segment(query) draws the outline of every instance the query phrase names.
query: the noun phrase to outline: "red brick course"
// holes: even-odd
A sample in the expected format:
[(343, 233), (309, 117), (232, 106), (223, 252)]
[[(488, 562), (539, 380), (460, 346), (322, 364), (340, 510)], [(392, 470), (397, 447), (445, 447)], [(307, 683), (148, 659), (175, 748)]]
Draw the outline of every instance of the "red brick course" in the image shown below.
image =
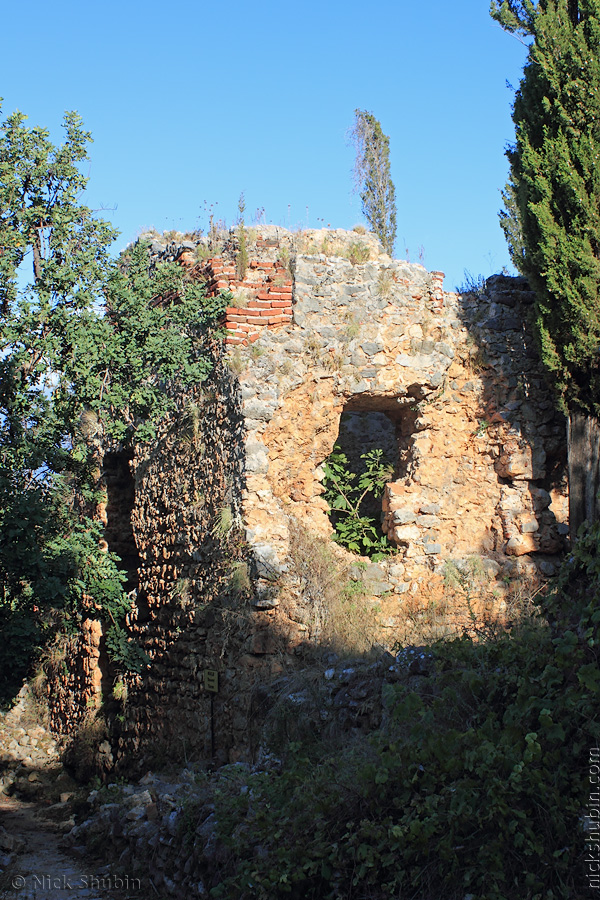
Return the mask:
[[(206, 261), (196, 269), (205, 282), (208, 296), (214, 296), (221, 290), (242, 290), (251, 296), (244, 307), (230, 306), (226, 308), (222, 323), (228, 332), (224, 342), (228, 346), (245, 346), (258, 339), (263, 328), (271, 328), (291, 323), (292, 319), (292, 281), (287, 270), (278, 263), (253, 259), (248, 262), (249, 277), (239, 280), (235, 266), (219, 257), (214, 257)], [(258, 249), (276, 246), (273, 242), (256, 241)]]

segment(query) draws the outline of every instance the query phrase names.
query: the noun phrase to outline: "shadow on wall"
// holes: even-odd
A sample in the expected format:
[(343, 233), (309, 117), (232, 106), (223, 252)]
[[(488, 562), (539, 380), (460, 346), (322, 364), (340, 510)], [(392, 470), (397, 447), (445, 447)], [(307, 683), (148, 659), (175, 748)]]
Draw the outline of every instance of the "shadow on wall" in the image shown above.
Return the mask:
[[(368, 732), (382, 723), (382, 685), (395, 682), (402, 673), (418, 676), (428, 675), (432, 657), (413, 651), (431, 641), (465, 632), (475, 634), (502, 628), (488, 603), (486, 580), (473, 569), (447, 581), (444, 595), (408, 598), (390, 652), (379, 643), (381, 632), (376, 623), (376, 603), (366, 590), (363, 565), (330, 542), (307, 532), (298, 522), (290, 521), (291, 547), (289, 572), (272, 585), (272, 608), (258, 607), (251, 579), (234, 563), (224, 575), (219, 595), (205, 604), (192, 597), (174, 597), (172, 605), (162, 608), (161, 624), (162, 644), (155, 643), (150, 666), (141, 676), (124, 678), (128, 689), (113, 693), (96, 719), (89, 719), (72, 745), (69, 757), (73, 766), (80, 760), (79, 777), (99, 772), (108, 781), (117, 773), (140, 774), (175, 763), (196, 761), (215, 765), (257, 758), (267, 750), (286, 753), (290, 741)], [(531, 603), (522, 584), (523, 594), (513, 610), (512, 624), (530, 614)], [(223, 549), (235, 547), (240, 536), (233, 529), (224, 539)], [(97, 735), (101, 752), (90, 756), (90, 741)]]
[[(263, 354), (247, 355), (253, 371), (237, 381), (220, 360), (210, 384), (182, 399), (178, 417), (152, 448), (140, 449), (131, 465), (139, 490), (131, 508), (131, 482), (126, 483), (120, 515), (116, 499), (107, 518), (132, 524), (121, 529), (124, 549), (133, 560), (132, 533), (139, 558), (138, 606), (130, 619), (131, 632), (149, 654), (152, 665), (139, 676), (126, 676), (124, 691), (107, 699), (113, 771), (182, 759), (212, 757), (211, 721), (217, 762), (252, 756), (259, 710), (273, 683), (290, 684), (299, 669), (322, 681), (334, 657), (380, 655), (402, 642), (441, 637), (460, 627), (472, 628), (477, 601), (482, 622), (488, 611), (476, 568), (468, 562), (477, 546), (495, 576), (513, 559), (515, 572), (537, 573), (561, 547), (560, 520), (564, 427), (553, 408), (529, 331), (516, 311), (532, 301), (523, 283), (489, 280), (484, 294), (462, 296), (459, 312), (473, 343), (461, 345), (452, 303), (444, 335), (438, 326), (444, 301), (440, 285), (431, 300), (425, 329), (421, 285), (417, 291), (408, 279), (395, 314), (398, 346), (406, 345), (406, 315), (415, 316), (415, 337), (402, 353), (389, 352), (382, 382), (368, 359), (360, 392), (353, 386), (356, 373), (342, 322), (339, 346), (347, 351), (348, 381), (334, 390), (335, 375), (325, 365), (331, 322), (314, 354), (305, 353), (295, 333), (298, 372), (277, 370), (279, 342), (265, 332)], [(337, 435), (355, 473), (360, 473), (361, 456), (371, 448), (388, 453), (395, 472), (383, 498), (368, 509), (401, 552), (375, 565), (341, 550), (325, 537), (328, 521), (316, 473)], [(347, 302), (358, 308), (361, 293), (375, 325), (379, 312), (393, 306), (384, 298), (373, 299), (361, 276), (348, 262), (343, 276), (353, 281)], [(252, 494), (257, 537), (251, 550), (241, 529), (242, 500)], [(321, 334), (307, 317), (323, 315), (324, 298), (315, 299), (307, 274), (306, 331), (312, 339)], [(258, 548), (273, 537), (272, 553), (283, 549), (279, 567), (257, 569)], [(319, 290), (332, 290), (327, 317), (346, 307), (331, 285), (339, 283), (323, 269)], [(445, 361), (433, 382), (428, 359), (438, 343)], [(292, 510), (312, 524), (320, 519), (321, 540), (295, 523)], [(218, 693), (208, 687), (206, 671), (218, 673)], [(114, 484), (123, 477), (123, 461), (114, 459)], [(455, 578), (444, 581), (448, 559), (456, 566)], [(398, 384), (399, 365), (408, 371), (407, 384)]]
[(501, 497), (498, 509), (502, 530), (501, 539), (505, 553), (517, 561), (523, 557), (537, 559), (540, 570), (546, 575), (554, 574), (554, 562), (543, 557), (560, 553), (565, 549), (568, 532), (568, 513), (566, 459), (566, 422), (553, 403), (551, 388), (540, 360), (531, 326), (531, 315), (535, 296), (524, 279), (497, 275), (490, 278), (475, 293), (465, 293), (460, 299), (460, 311), (470, 336), (470, 345), (465, 349), (467, 366), (477, 378), (448, 385), (458, 398), (472, 391), (478, 392), (480, 422), (475, 436), (480, 443), (482, 451), (493, 455), (495, 468), (501, 488)]

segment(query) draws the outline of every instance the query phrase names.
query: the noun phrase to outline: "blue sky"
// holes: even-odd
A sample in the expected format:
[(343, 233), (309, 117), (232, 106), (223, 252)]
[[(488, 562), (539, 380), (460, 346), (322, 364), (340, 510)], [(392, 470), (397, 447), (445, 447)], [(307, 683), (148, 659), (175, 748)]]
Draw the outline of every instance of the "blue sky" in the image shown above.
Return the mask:
[(426, 5), (402, 0), (385, 0), (369, 8), (353, 0), (290, 4), (268, 1), (255, 4), (234, 0), (221, 4), (127, 0), (88, 4), (66, 0), (30, 0), (25, 7), (6, 2), (2, 15), (5, 38), (0, 59), (0, 96), (4, 97), (2, 118), (17, 108), (29, 116), (29, 124), (46, 126), (59, 141), (64, 110), (78, 110), (92, 136), (87, 203), (94, 208), (106, 207), (105, 215), (120, 231), (119, 250), (144, 228), (190, 230), (207, 225), (207, 207), (230, 225), (236, 220), (239, 194), (245, 191), (247, 223), (263, 208), (266, 221), (289, 227), (351, 227), (362, 221), (359, 197), (351, 192), (353, 151), (346, 138), (356, 107), (372, 111), (390, 138), (390, 156), (398, 209), (396, 255), (445, 272), (448, 290), (464, 280), (464, 272), (489, 275), (510, 263), (497, 215), (508, 168), (503, 149), (513, 138), (510, 83), (518, 85), (526, 50), (517, 39), (504, 33), (489, 17), (487, 0), (430, 0)]

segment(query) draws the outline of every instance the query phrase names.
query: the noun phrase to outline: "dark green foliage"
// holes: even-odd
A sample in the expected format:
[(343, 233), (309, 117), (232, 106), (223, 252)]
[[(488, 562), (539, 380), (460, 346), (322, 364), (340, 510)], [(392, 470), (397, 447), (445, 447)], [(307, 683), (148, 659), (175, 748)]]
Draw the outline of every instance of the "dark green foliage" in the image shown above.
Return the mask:
[[(222, 295), (207, 300), (203, 286), (186, 279), (182, 266), (167, 262), (151, 268), (146, 245), (139, 243), (120, 257), (119, 269), (112, 272), (106, 285), (107, 311), (101, 321), (109, 336), (107, 341), (93, 344), (96, 355), (95, 378), (91, 392), (87, 383), (76, 383), (74, 394), (88, 409), (98, 410), (105, 424), (105, 432), (119, 441), (147, 440), (153, 437), (156, 425), (169, 411), (174, 409), (177, 389), (200, 383), (205, 380), (211, 368), (203, 340), (214, 328), (227, 303)], [(72, 373), (76, 379), (78, 369)]]
[(493, 18), (500, 22), (507, 32), (528, 35), (532, 34), (536, 11), (536, 3), (531, 0), (492, 0), (490, 12)]
[(331, 508), (331, 519), (335, 529), (335, 541), (353, 552), (372, 556), (378, 553), (387, 552), (391, 549), (386, 537), (379, 528), (376, 519), (362, 513), (362, 505), (368, 496), (379, 498), (382, 494), (386, 483), (393, 475), (393, 467), (385, 460), (381, 449), (373, 449), (360, 457), (364, 462), (364, 469), (360, 474), (350, 471), (348, 458), (337, 444), (324, 465), (324, 475), (325, 497)]
[(316, 751), (314, 745), (295, 745), (283, 771), (253, 776), (247, 793), (221, 786), (215, 802), (219, 836), (232, 855), (214, 875), (212, 897), (269, 900), (286, 897), (325, 900), (349, 898), (429, 900), (433, 898), (492, 900), (575, 900), (586, 895), (585, 840), (582, 818), (589, 800), (589, 755), (600, 739), (597, 700), (600, 683), (598, 660), (600, 593), (598, 585), (599, 530), (582, 539), (560, 577), (557, 592), (546, 602), (546, 612), (564, 608), (563, 592), (574, 576), (580, 585), (577, 604), (571, 606), (572, 629), (550, 628), (542, 617), (510, 635), (491, 635), (475, 643), (469, 636), (432, 646), (436, 672), (424, 679), (401, 678), (385, 689), (386, 723), (368, 739), (348, 741), (344, 749)]
[(152, 438), (157, 422), (173, 407), (176, 388), (204, 380), (210, 368), (202, 343), (225, 304), (221, 298), (206, 303), (200, 286), (186, 282), (179, 266), (168, 264), (151, 269), (147, 249), (139, 244), (116, 264), (109, 259), (109, 247), (117, 233), (79, 202), (87, 181), (80, 171), (90, 139), (76, 113), (65, 116), (65, 144), (55, 147), (43, 128), (27, 128), (23, 115), (15, 113), (0, 126), (0, 621), (3, 627), (3, 659), (12, 661), (0, 673), (0, 690), (12, 690), (26, 672), (34, 647), (57, 629), (76, 630), (82, 616), (91, 612), (106, 622), (108, 648), (117, 663), (138, 669), (141, 657), (128, 639), (123, 625), (130, 602), (125, 596), (118, 558), (101, 551), (101, 528), (84, 514), (94, 506), (101, 442), (107, 438), (124, 444)]
[(383, 134), (379, 121), (369, 112), (357, 108), (351, 137), (356, 149), (355, 178), (362, 202), (362, 211), (369, 225), (379, 238), (385, 251), (392, 256), (396, 235), (396, 212), (395, 189), (391, 176), (389, 156), (389, 137)]
[(598, 294), (600, 282), (600, 50), (600, 0), (549, 0), (535, 4), (527, 0), (505, 3), (492, 5), (492, 13), (507, 29), (528, 34), (533, 38), (522, 81), (516, 96), (513, 117), (516, 127), (516, 142), (508, 151), (512, 174), (505, 199), (507, 206), (501, 218), (515, 264), (528, 279), (537, 294), (536, 321), (544, 362), (552, 374), (565, 412), (578, 409), (595, 416), (600, 412), (600, 306)]

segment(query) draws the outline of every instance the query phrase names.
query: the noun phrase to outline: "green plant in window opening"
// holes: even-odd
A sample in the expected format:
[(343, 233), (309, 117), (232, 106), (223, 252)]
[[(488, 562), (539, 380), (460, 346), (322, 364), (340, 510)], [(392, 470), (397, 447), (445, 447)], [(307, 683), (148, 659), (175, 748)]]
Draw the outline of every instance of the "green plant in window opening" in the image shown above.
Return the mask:
[(358, 473), (350, 471), (348, 458), (336, 443), (332, 453), (324, 465), (324, 477), (325, 497), (331, 508), (331, 520), (335, 530), (334, 540), (351, 551), (369, 556), (390, 552), (392, 548), (386, 536), (382, 534), (374, 517), (363, 514), (361, 507), (368, 497), (380, 498), (386, 485), (393, 475), (393, 466), (385, 459), (382, 449), (375, 448), (360, 457), (364, 462), (364, 472)]

